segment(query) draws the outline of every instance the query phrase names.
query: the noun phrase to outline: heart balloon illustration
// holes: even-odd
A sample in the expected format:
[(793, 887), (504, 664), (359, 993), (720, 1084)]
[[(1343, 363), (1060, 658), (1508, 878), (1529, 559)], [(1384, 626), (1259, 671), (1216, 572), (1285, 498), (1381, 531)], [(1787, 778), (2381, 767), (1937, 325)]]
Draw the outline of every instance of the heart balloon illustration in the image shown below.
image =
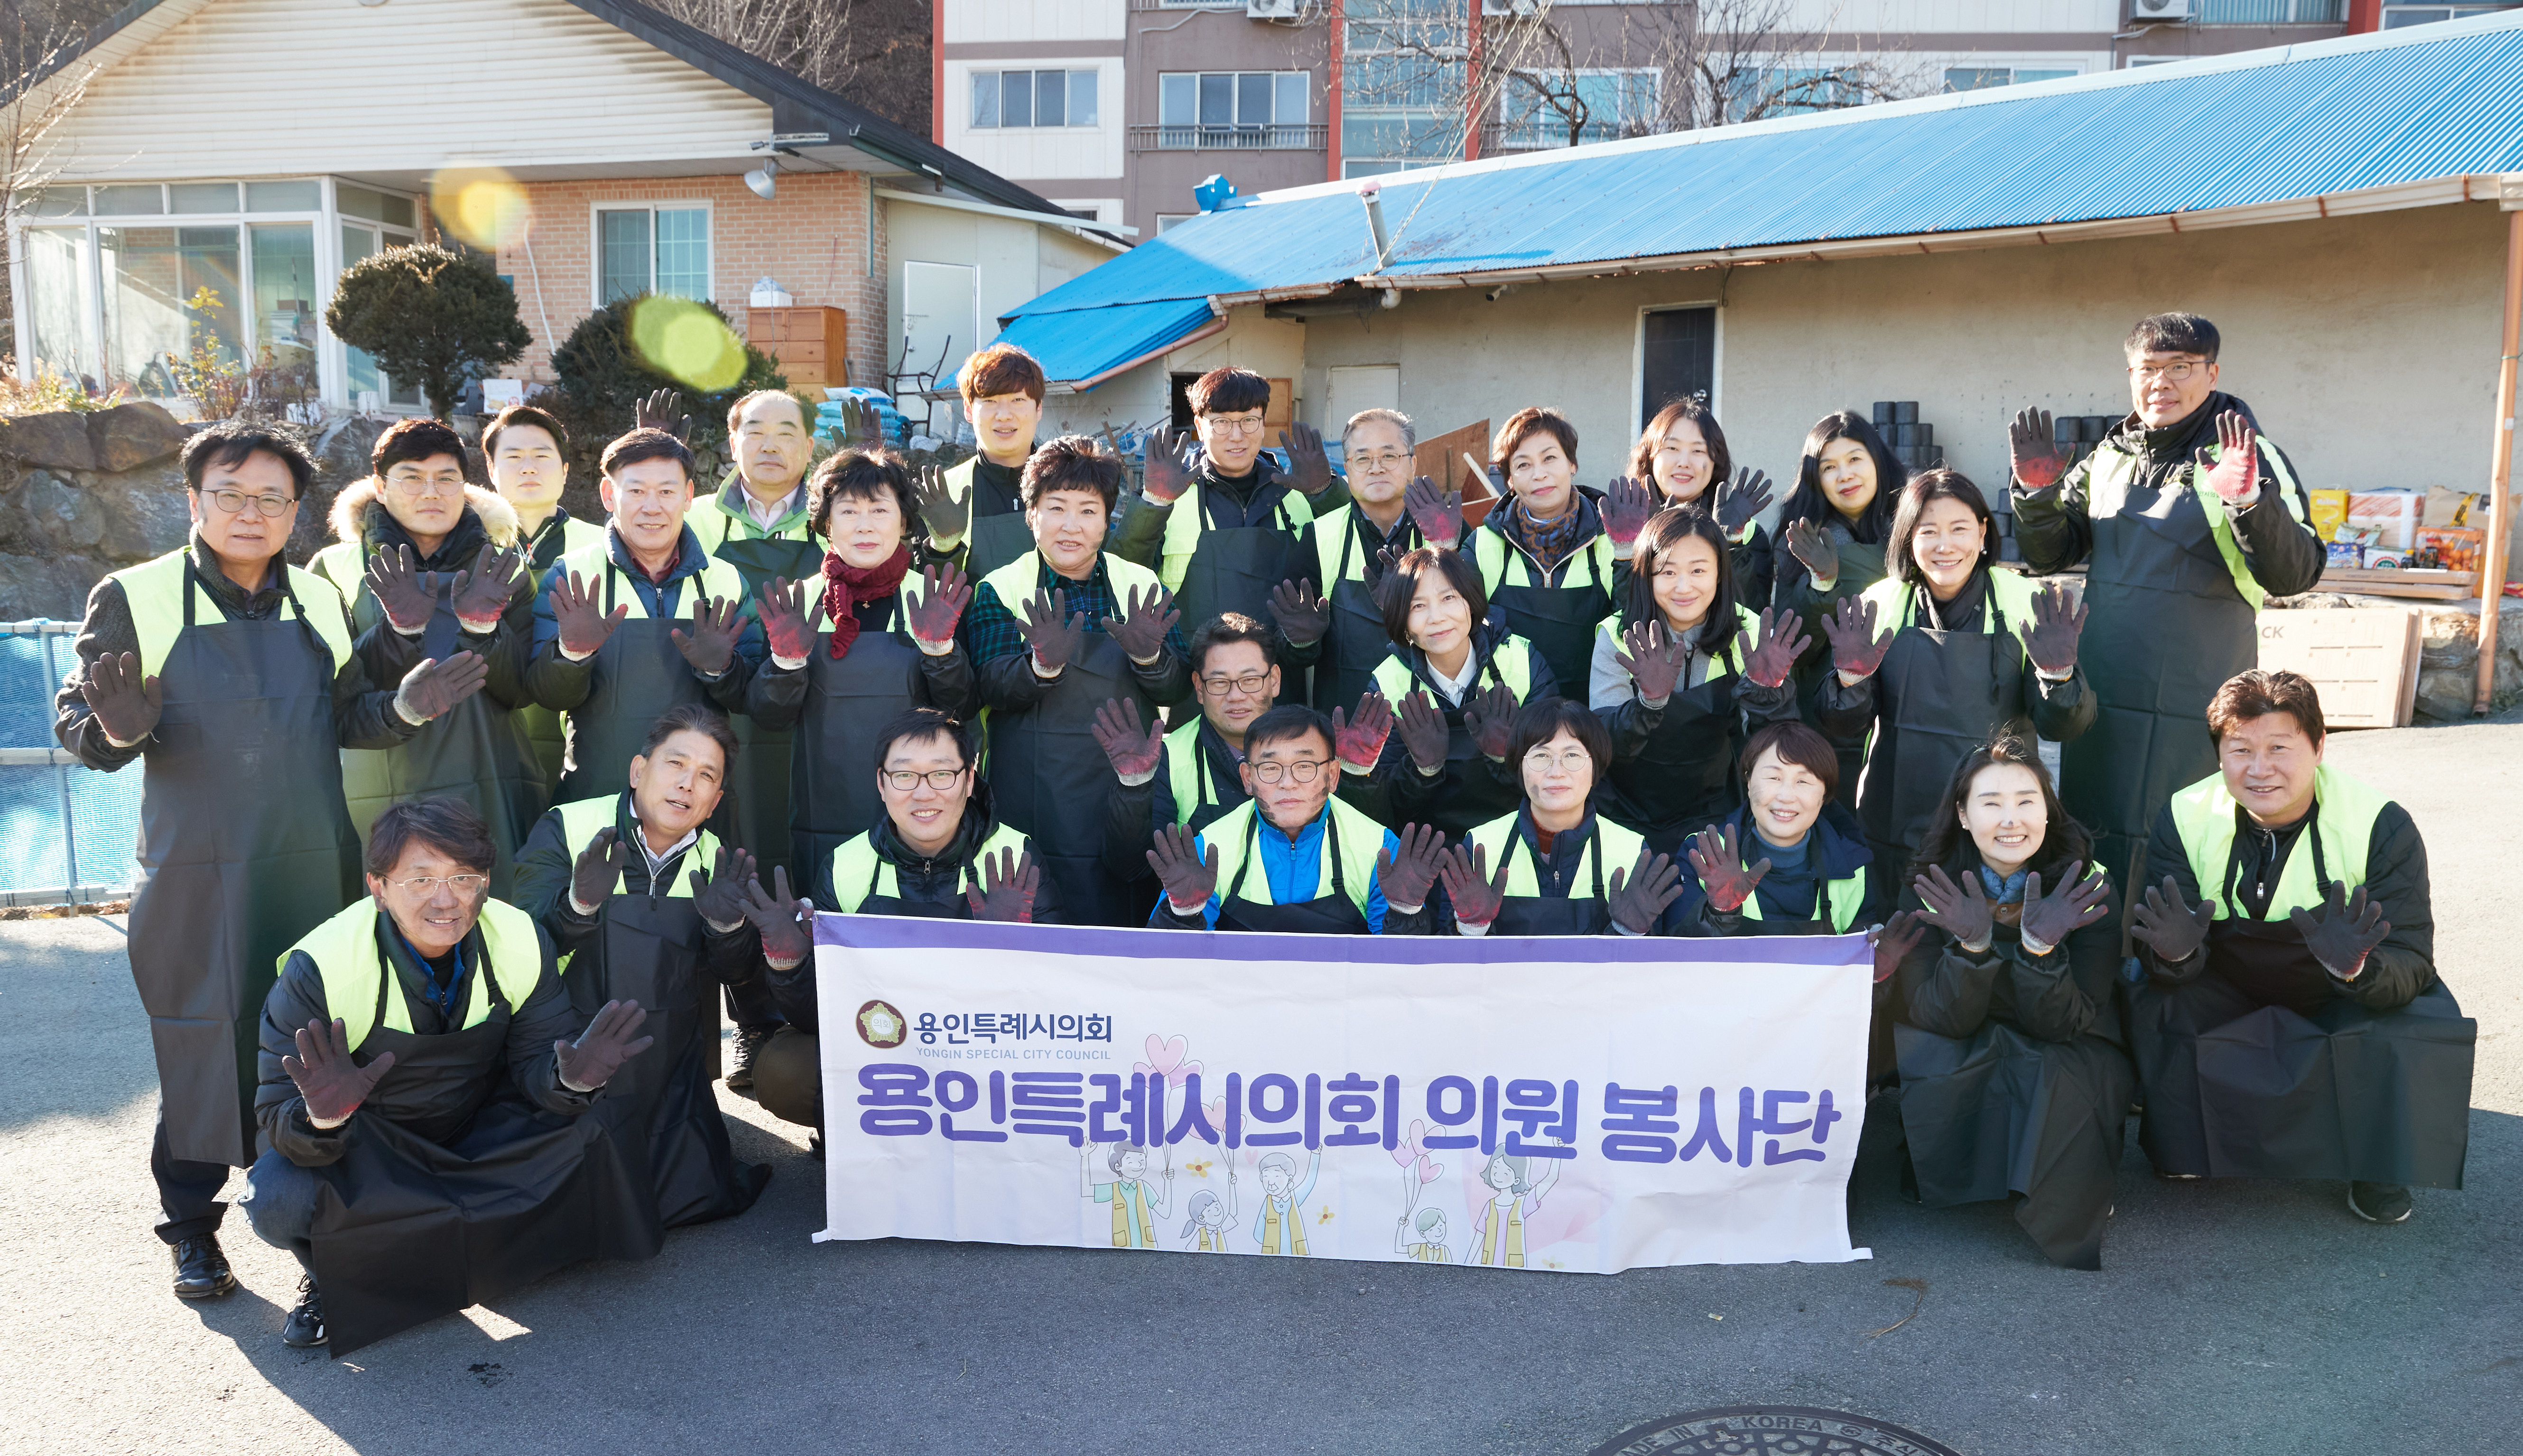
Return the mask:
[(1145, 1043), (1147, 1060), (1133, 1064), (1133, 1070), (1152, 1078), (1161, 1077), (1170, 1086), (1181, 1086), (1190, 1075), (1201, 1071), (1201, 1062), (1186, 1060), (1187, 1040), (1180, 1036), (1163, 1039), (1152, 1033), (1147, 1036)]
[(1419, 1178), (1422, 1185), (1435, 1181), (1443, 1172), (1443, 1165), (1435, 1162), (1422, 1155), (1419, 1162)]
[(1399, 1142), (1391, 1152), (1398, 1164), (1406, 1167), (1423, 1155), (1420, 1145), (1425, 1132), (1425, 1123), (1420, 1120), (1412, 1120), (1407, 1137)]

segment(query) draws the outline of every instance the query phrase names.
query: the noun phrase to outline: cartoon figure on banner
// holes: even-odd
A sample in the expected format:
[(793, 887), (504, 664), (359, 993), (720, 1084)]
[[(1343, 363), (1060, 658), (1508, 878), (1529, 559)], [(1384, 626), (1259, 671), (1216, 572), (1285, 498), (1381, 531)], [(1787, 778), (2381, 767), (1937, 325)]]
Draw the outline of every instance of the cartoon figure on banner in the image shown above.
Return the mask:
[(1223, 1253), (1227, 1251), (1227, 1234), (1235, 1217), (1239, 1178), (1230, 1161), (1227, 1168), (1227, 1194), (1222, 1201), (1214, 1192), (1204, 1190), (1193, 1195), (1188, 1203), (1188, 1218), (1180, 1236), (1184, 1241), (1184, 1251)]
[(1273, 1151), (1261, 1157), (1257, 1171), (1264, 1195), (1252, 1231), (1261, 1253), (1308, 1256), (1305, 1203), (1310, 1198), (1319, 1171), (1322, 1153), (1317, 1150), (1310, 1151), (1304, 1181), (1299, 1185), (1293, 1158), (1287, 1153)]
[(1448, 1221), (1442, 1208), (1433, 1204), (1425, 1208), (1417, 1207), (1422, 1188), (1442, 1175), (1444, 1166), (1433, 1161), (1419, 1146), (1426, 1125), (1413, 1121), (1409, 1138), (1395, 1149), (1394, 1157), (1404, 1164), (1404, 1209), (1397, 1221), (1395, 1252), (1420, 1262), (1446, 1263), (1453, 1261), (1448, 1244)]
[(1484, 1266), (1520, 1268), (1526, 1265), (1526, 1223), (1538, 1209), (1560, 1174), (1559, 1160), (1551, 1158), (1537, 1181), (1529, 1183), (1531, 1158), (1494, 1152), (1478, 1179), (1487, 1194), (1473, 1225), (1478, 1235), (1478, 1262)]
[[(1148, 1157), (1145, 1150), (1121, 1144), (1113, 1145), (1108, 1151), (1089, 1142), (1082, 1150), (1081, 1196), (1112, 1206), (1112, 1239), (1115, 1248), (1157, 1248), (1154, 1216), (1168, 1215), (1173, 1170), (1168, 1166), (1162, 1170), (1162, 1185), (1151, 1198), (1147, 1181)], [(1103, 1151), (1113, 1180), (1097, 1183), (1092, 1173), (1097, 1152)]]

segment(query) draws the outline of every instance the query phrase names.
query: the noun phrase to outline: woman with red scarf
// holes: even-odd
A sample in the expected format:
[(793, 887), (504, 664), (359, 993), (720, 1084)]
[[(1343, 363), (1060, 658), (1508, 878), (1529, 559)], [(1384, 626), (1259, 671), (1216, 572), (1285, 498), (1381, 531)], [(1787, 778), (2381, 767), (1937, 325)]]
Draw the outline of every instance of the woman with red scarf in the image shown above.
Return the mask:
[(810, 480), (808, 528), (827, 544), (820, 579), (792, 584), (778, 578), (765, 586), (757, 601), (770, 654), (749, 688), (748, 713), (765, 729), (796, 728), (791, 735), (790, 816), (792, 858), (806, 895), (824, 906), (835, 903), (825, 881), (835, 847), (871, 829), (882, 816), (873, 750), (881, 728), (908, 709), (929, 707), (963, 720), (980, 708), (975, 673), (956, 631), (972, 593), (963, 575), (950, 565), (913, 573), (911, 532), (919, 521), (913, 473), (899, 453), (877, 448), (843, 450), (825, 461)]

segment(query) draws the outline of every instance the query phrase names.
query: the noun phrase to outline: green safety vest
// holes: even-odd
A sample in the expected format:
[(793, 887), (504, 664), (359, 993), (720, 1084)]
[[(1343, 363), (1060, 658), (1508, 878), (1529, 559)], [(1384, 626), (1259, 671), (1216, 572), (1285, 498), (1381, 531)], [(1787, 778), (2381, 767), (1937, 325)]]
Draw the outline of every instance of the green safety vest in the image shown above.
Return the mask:
[(720, 488), (694, 503), (685, 519), (705, 550), (714, 553), (731, 537), (739, 540), (810, 540), (808, 512), (802, 505), (785, 516), (770, 529), (761, 528), (740, 505), (732, 511), (725, 505), (721, 493), (727, 485), (735, 483), (740, 493), (743, 488), (732, 466)]
[[(2329, 875), (2353, 891), (2366, 882), (2368, 853), (2374, 823), (2391, 800), (2369, 786), (2325, 765), (2316, 770), (2312, 833), (2317, 836), (2319, 857)], [(2170, 799), (2170, 812), (2201, 894), (2218, 918), (2239, 918), (2240, 909), (2225, 903), (2226, 877), (2235, 838), (2237, 805), (2219, 773), (2182, 790)], [(2317, 908), (2324, 900), (2324, 887), (2316, 882), (2313, 848), (2300, 840), (2288, 856), (2263, 918), (2282, 919), (2293, 910)]]
[(1206, 720), (1202, 716), (1166, 734), (1166, 759), (1177, 825), (1188, 824), (1196, 810), (1224, 802), (1198, 743), (1198, 735)]
[[(871, 830), (844, 842), (834, 850), (831, 863), (833, 891), (840, 913), (855, 913), (869, 898), (901, 899), (897, 868), (877, 853)], [(998, 824), (980, 847), (975, 859), (1011, 851), (1022, 855), (1030, 851), (1026, 836), (1009, 825)], [(966, 888), (978, 888), (981, 878), (971, 860), (963, 866), (963, 881)]]
[[(1163, 584), (1170, 590), (1179, 588), (1206, 531), (1202, 499), (1203, 485), (1195, 479), (1172, 504), (1162, 539), (1160, 567)], [(1273, 509), (1274, 525), (1292, 535), (1300, 535), (1315, 520), (1310, 503), (1305, 495), (1288, 485)]]
[[(1823, 905), (1828, 910), (1827, 919), (1834, 933), (1845, 933), (1850, 930), (1865, 899), (1867, 874), (1862, 869), (1847, 877), (1825, 882), (1821, 894)], [(1743, 903), (1738, 912), (1744, 920), (1758, 921), (1764, 918), (1757, 888)]]
[[(1364, 916), (1386, 832), (1383, 825), (1336, 798), (1326, 801), (1332, 823), (1325, 829), (1327, 837), (1336, 829), (1339, 840), (1341, 878), (1349, 899)], [(1203, 846), (1216, 850), (1215, 893), (1223, 897), (1244, 869), (1248, 853), (1258, 854), (1258, 805), (1248, 800), (1213, 822), (1200, 836)], [(1258, 904), (1278, 905), (1264, 870), (1248, 874), (1239, 897)], [(1318, 877), (1312, 893), (1294, 903), (1301, 904), (1328, 897), (1332, 887), (1330, 857), (1318, 855)], [(1323, 766), (1328, 772), (1338, 772), (1336, 763)], [(1258, 883), (1261, 894), (1250, 893)]]
[[(617, 794), (582, 800), (554, 807), (550, 812), (559, 818), (564, 843), (572, 862), (591, 845), (599, 831), (618, 824), (621, 795)], [(686, 868), (713, 868), (720, 840), (705, 826), (686, 853)], [(690, 898), (689, 873), (672, 873), (669, 883), (653, 892), (665, 898)]]
[[(1515, 853), (1524, 843), (1516, 831), (1520, 811), (1500, 817), (1471, 829), (1464, 837), (1464, 843), (1486, 849), (1493, 874), (1500, 865), (1507, 869), (1506, 897), (1538, 898), (1542, 892), (1532, 855)], [(1633, 870), (1644, 844), (1643, 837), (1597, 815), (1583, 854), (1570, 880), (1572, 887), (1581, 882), (1591, 884), (1595, 867), (1599, 867), (1607, 887), (1612, 869)]]
[[(1987, 571), (1988, 598), (1997, 608), (1996, 614), (1984, 609), (1980, 617), (1983, 635), (1993, 631), (1995, 616), (2002, 613), (2020, 639), (2032, 624), (2036, 589), (2030, 580), (2021, 573), (1992, 567)], [(1917, 621), (1917, 593), (1910, 583), (1888, 576), (1861, 592), (1862, 599), (1876, 606), (1879, 632), (1897, 633)]]
[(1319, 591), (1328, 598), (1338, 581), (1364, 582), (1369, 551), (1357, 541), (1353, 524), (1357, 508), (1355, 504), (1345, 504), (1315, 519), (1311, 534), (1319, 574)]
[[(376, 921), (380, 912), (372, 900), (362, 898), (303, 936), (278, 963), (285, 967), (289, 954), (305, 952), (321, 976), (327, 1010), (344, 1024), (349, 1050), (356, 1052), (374, 1028), (381, 980), (389, 973), (377, 941)], [(479, 919), (488, 973), (469, 976), (468, 1003), (458, 1030), (478, 1026), (489, 1016), (491, 988), (495, 982), (500, 1001), (514, 1011), (534, 993), (542, 973), (541, 948), (533, 916), (496, 898), (484, 900)], [(384, 996), (384, 1028), (408, 1034), (414, 1030), (405, 995)]]
[[(2209, 482), (2209, 470), (2194, 463), (2176, 468), (2187, 471), (2191, 488), (2201, 500), (2214, 542), (2242, 598), (2257, 613), (2267, 596), (2250, 571), (2223, 500)], [(2098, 445), (2089, 458), (2086, 496), (2088, 504), (2097, 496), (2097, 483), (2117, 483), (2122, 495), (2138, 478), (2144, 462), (2109, 443)], [(2306, 524), (2304, 493), (2284, 460), (2262, 436), (2255, 435), (2260, 460), (2266, 462), (2278, 483), (2280, 496), (2291, 517), (2299, 524)], [(2205, 448), (2212, 464), (2221, 453), (2221, 446), (2213, 444)]]
[[(740, 575), (734, 566), (711, 556), (701, 571), (689, 580), (689, 593), (684, 603), (687, 616), (697, 597), (732, 598), (742, 604), (748, 598)], [(600, 584), (605, 574), (624, 575), (611, 559), (608, 540), (599, 541), (562, 553), (554, 567), (591, 581), (591, 589), (601, 599)], [(628, 605), (627, 620), (645, 620), (648, 614), (638, 590), (616, 592), (614, 605)]]
[[(1547, 581), (1537, 581), (1531, 560), (1523, 550), (1514, 547), (1501, 531), (1484, 527), (1472, 533), (1473, 555), (1486, 590), (1494, 597), (1502, 587), (1551, 587)], [(1599, 532), (1565, 562), (1560, 569), (1569, 574), (1560, 585), (1560, 589), (1574, 589), (1590, 586), (1597, 587), (1609, 594), (1614, 584), (1616, 560), (1609, 535)]]
[[(1036, 592), (1043, 564), (1038, 550), (1029, 550), (1016, 560), (984, 577), (981, 584), (993, 589), (1001, 605), (1013, 613), (1019, 611)], [(1126, 605), (1127, 593), (1135, 588), (1144, 596), (1160, 583), (1157, 575), (1143, 567), (1106, 552), (1099, 556), (1106, 569), (1112, 593), (1117, 603)]]
[[(1722, 653), (1710, 657), (1711, 670), (1703, 682), (1713, 682), (1733, 675), (1738, 667), (1734, 643)], [(1760, 613), (1738, 602), (1736, 607), (1738, 630), (1749, 634), (1756, 646), (1761, 636)], [(1617, 645), (1620, 637), (1621, 618), (1617, 613), (1598, 624), (1598, 635), (1609, 638)], [(1696, 684), (1678, 681), (1677, 691), (1686, 690)], [(1699, 629), (1694, 628), (1691, 633), (1695, 636)]]
[[(120, 585), (135, 628), (143, 676), (158, 675), (184, 627), (183, 596), (188, 546), (109, 575)], [(336, 670), (352, 656), (353, 635), (342, 596), (333, 584), (314, 573), (281, 563), (290, 591), (307, 612), (307, 622), (330, 652)], [(205, 587), (196, 584), (195, 619), (200, 625), (216, 626), (228, 619)], [(281, 620), (292, 620), (297, 610), (286, 597), (279, 608)]]
[[(602, 545), (608, 538), (604, 524), (583, 520), (574, 516), (562, 522), (562, 553), (578, 550), (590, 545)], [(531, 547), (530, 539), (524, 543)]]
[[(1510, 634), (1500, 641), (1483, 670), (1507, 688), (1519, 704), (1525, 702), (1530, 692), (1532, 649), (1526, 639)], [(1390, 653), (1375, 669), (1373, 677), (1377, 689), (1395, 704), (1422, 684), (1400, 650)], [(1476, 673), (1473, 685), (1477, 685), (1479, 677)]]

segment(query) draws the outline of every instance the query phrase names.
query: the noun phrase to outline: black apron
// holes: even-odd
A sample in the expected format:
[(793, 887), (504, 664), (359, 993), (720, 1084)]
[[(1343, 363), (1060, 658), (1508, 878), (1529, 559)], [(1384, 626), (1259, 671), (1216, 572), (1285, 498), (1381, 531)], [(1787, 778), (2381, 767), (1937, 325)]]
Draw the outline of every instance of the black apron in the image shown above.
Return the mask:
[(1012, 563), (1035, 548), (1036, 543), (1024, 511), (1020, 509), (989, 515), (976, 514), (969, 522), (965, 573), (976, 584), (992, 572)]
[[(1356, 519), (1348, 520), (1329, 584), (1323, 587), (1332, 613), (1322, 656), (1312, 669), (1313, 703), (1325, 715), (1336, 709), (1354, 715), (1364, 695), (1375, 688), (1374, 671), (1394, 650), (1372, 589), (1365, 580), (1348, 579), (1353, 555), (1364, 555)], [(1361, 569), (1372, 570), (1376, 563), (1366, 562)]]
[(2119, 884), (2143, 883), (2143, 851), (2155, 817), (2178, 790), (2219, 771), (2204, 716), (2209, 702), (2226, 680), (2257, 665), (2257, 615), (2240, 594), (2214, 542), (2205, 509), (2182, 465), (2153, 488), (2142, 485), (2123, 502), (2096, 499), (2091, 505), (2093, 546), (2084, 596), (2089, 615), (2076, 655), (2098, 703), (2093, 726), (2063, 747), (2061, 790), (2065, 809), (2096, 835), (2096, 858)]
[(1017, 713), (990, 713), (987, 771), (998, 820), (1032, 838), (1034, 852), (1073, 924), (1143, 927), (1148, 905), (1104, 871), (1100, 863), (1108, 799), (1119, 782), (1092, 732), (1096, 710), (1108, 697), (1134, 702), (1151, 718), (1159, 709), (1140, 686), (1122, 647), (1106, 634), (1087, 633), (1078, 653), (1031, 709)]
[(256, 1154), (255, 1096), (261, 1012), (281, 958), (296, 941), (360, 894), (357, 839), (345, 808), (332, 692), (336, 665), (291, 591), (292, 620), (197, 622), (198, 577), (188, 556), (182, 573), (183, 627), (158, 670), (164, 712), (146, 752), (138, 845), (139, 881), (129, 916), (129, 958), (138, 994), (151, 1021), (169, 1155), (178, 1160), (249, 1166)]
[[(678, 618), (649, 616), (621, 620), (595, 656), (588, 698), (567, 713), (568, 766), (553, 795), (556, 804), (619, 794), (627, 782), (630, 761), (640, 754), (649, 728), (664, 711), (679, 704), (697, 704), (722, 712), (669, 634), (686, 623)], [(753, 849), (734, 822), (732, 807), (737, 798), (732, 785), (711, 824), (724, 841)], [(603, 570), (603, 609), (609, 614), (617, 604), (622, 569), (609, 563)], [(687, 618), (699, 589), (697, 575), (680, 580), (677, 606)]]
[[(2460, 1189), (2462, 1185), (2477, 1026), (2440, 981), (2403, 1008), (2377, 1013), (2341, 995), (2291, 921), (2228, 917), (2211, 926), (2203, 974), (2179, 988), (2141, 983), (2126, 987), (2127, 1020), (2145, 1099), (2141, 1143), (2158, 1171), (2222, 1177), (2322, 1178)], [(2316, 832), (2308, 830), (2318, 883), (2328, 882)], [(2227, 905), (2236, 865), (2229, 858)]]
[[(794, 887), (808, 880), (807, 866), (790, 860), (790, 836), (784, 832), (790, 823), (791, 729), (764, 729), (747, 714), (730, 716), (739, 744), (727, 788), (738, 844), (755, 854), (764, 885), (770, 885), (775, 868), (787, 867)], [(746, 589), (745, 613), (758, 614), (756, 597), (764, 585), (776, 577), (809, 584), (809, 589), (821, 590), (823, 547), (813, 540), (742, 537), (733, 522), (725, 539), (708, 554), (736, 568)]]
[[(1614, 608), (1606, 587), (1595, 584), (1579, 587), (1502, 585), (1489, 594), (1492, 607), (1503, 611), (1508, 632), (1526, 638), (1548, 666), (1563, 696), (1572, 693), (1582, 701), (1590, 676), (1594, 641), (1601, 622)], [(1522, 558), (1528, 575), (1540, 575), (1532, 560), (1512, 541), (1503, 543), (1510, 562)], [(1559, 572), (1565, 576), (1591, 547), (1591, 541), (1560, 563)]]
[[(1833, 602), (1859, 594), (1881, 580), (1884, 574), (1884, 545), (1860, 542), (1842, 527), (1823, 527), (1834, 542), (1838, 567)], [(1796, 671), (1800, 716), (1807, 725), (1819, 728), (1818, 698), (1826, 678), (1833, 671), (1828, 636), (1822, 626), (1829, 607), (1820, 605), (1804, 612), (1806, 634), (1815, 643), (1799, 661)], [(1866, 757), (1865, 744), (1834, 744), (1840, 772), (1834, 796), (1845, 808), (1855, 809)]]
[[(1415, 683), (1440, 710), (1449, 728), (1447, 765), (1427, 804), (1406, 816), (1410, 821), (1430, 824), (1455, 841), (1472, 828), (1515, 810), (1522, 802), (1521, 784), (1501, 780), (1485, 766), (1473, 736), (1465, 726), (1461, 704), (1449, 702), (1420, 676)], [(1492, 655), (1465, 688), (1465, 700), (1488, 685), (1505, 685)], [(1397, 776), (1420, 777), (1415, 764), (1404, 753), (1395, 771)], [(1514, 644), (1502, 642), (1498, 651), (1522, 650)]]
[(1260, 859), (1259, 834), (1262, 819), (1257, 809), (1248, 825), (1245, 855), (1235, 877), (1223, 892), (1217, 925), (1218, 930), (1351, 935), (1371, 934), (1369, 922), (1348, 894), (1339, 847), (1337, 818), (1327, 818), (1320, 850), (1331, 878), (1331, 893), (1304, 903), (1285, 905), (1257, 903), (1242, 898), (1240, 892), (1248, 876), (1254, 872)]
[[(1743, 736), (1734, 694), (1740, 678), (1732, 672), (1690, 687), (1676, 687), (1658, 723), (1634, 759), (1615, 759), (1609, 769), (1606, 816), (1642, 834), (1654, 852), (1675, 855), (1685, 837), (1732, 814), (1740, 801), (1736, 767)], [(1687, 673), (1707, 660), (1695, 651), (1686, 665)]]
[(796, 727), (785, 735), (791, 740), (786, 807), (793, 887), (827, 907), (837, 903), (829, 880), (833, 854), (842, 843), (874, 828), (884, 814), (877, 786), (876, 741), (879, 730), (894, 717), (927, 701), (922, 652), (899, 633), (862, 630), (841, 659), (832, 658), (829, 632), (817, 635), (806, 666), (806, 698)]
[(1924, 611), (1895, 635), (1876, 676), (1878, 718), (1870, 736), (1859, 816), (1882, 865), (1905, 865), (1940, 808), (1954, 769), (2005, 725), (2023, 719), (2021, 651), (1999, 606), (1993, 582), (1982, 587), (1982, 628), (1939, 629), (1929, 626)]
[[(391, 961), (381, 968), (376, 1024), (358, 1050), (363, 1064), (390, 1051), (397, 1062), (348, 1124), (342, 1158), (310, 1171), (323, 1183), (311, 1227), (311, 1268), (323, 1292), (329, 1350), (336, 1357), (439, 1316), (490, 1301), (585, 1258), (649, 1258), (662, 1245), (652, 1198), (595, 1112), (573, 1118), (545, 1112), (504, 1090), (509, 1010), (490, 979), (490, 1013), (480, 1025), (450, 1033), (423, 1035), (384, 1027), (384, 996), (403, 993)], [(657, 1049), (624, 1063), (625, 1077)]]
[[(1592, 896), (1581, 899), (1572, 892), (1567, 898), (1507, 895), (1488, 933), (1510, 936), (1597, 935), (1613, 927), (1604, 883), (1603, 851), (1599, 831), (1591, 832), (1588, 859), (1592, 872)], [(1534, 852), (1518, 825), (1498, 865), (1491, 867), (1493, 875), (1517, 854)]]
[[(1205, 481), (1196, 487), (1203, 528), (1173, 598), (1188, 635), (1222, 612), (1240, 612), (1265, 624), (1276, 621), (1270, 607), (1270, 592), (1289, 577), (1294, 536), (1274, 524), (1221, 528), (1211, 526), (1210, 495), (1218, 487)], [(1283, 698), (1291, 702), (1306, 702), (1305, 683), (1289, 680), (1302, 677), (1301, 670), (1283, 670)], [(1256, 494), (1282, 487), (1276, 480), (1255, 485)], [(1117, 608), (1127, 609), (1127, 594), (1117, 590)], [(1275, 523), (1279, 508), (1273, 507), (1267, 519)]]
[[(656, 1044), (623, 1064), (586, 1119), (608, 1127), (636, 1185), (652, 1189), (656, 1220), (667, 1229), (743, 1213), (770, 1179), (770, 1167), (737, 1162), (711, 1084), (719, 1030), (716, 983), (705, 972), (705, 926), (690, 898), (616, 892), (605, 900), (595, 936), (574, 952), (561, 976), (579, 1018), (590, 1022), (608, 1001), (634, 1000), (648, 1013), (641, 1031)], [(688, 855), (670, 867), (670, 875), (690, 873)]]

